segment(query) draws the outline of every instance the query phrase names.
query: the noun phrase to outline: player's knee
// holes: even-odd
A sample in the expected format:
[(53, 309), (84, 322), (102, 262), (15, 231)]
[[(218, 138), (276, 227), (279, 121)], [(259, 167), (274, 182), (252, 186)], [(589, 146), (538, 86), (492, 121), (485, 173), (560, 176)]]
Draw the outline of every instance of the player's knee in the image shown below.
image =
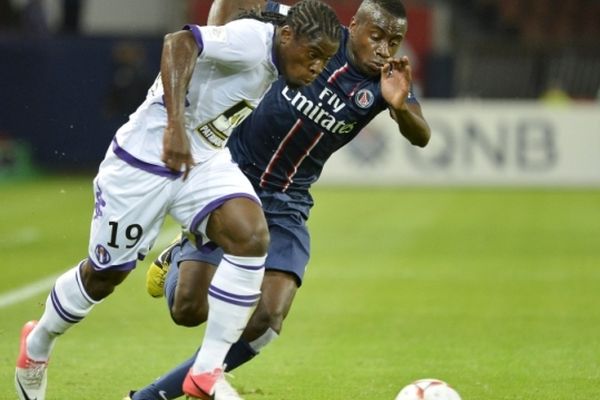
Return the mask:
[(261, 207), (253, 201), (245, 198), (236, 198), (226, 202), (219, 208), (212, 213), (207, 226), (207, 233), (210, 238), (222, 247), (225, 253), (245, 257), (260, 257), (266, 254), (270, 240), (268, 227)]
[(248, 256), (261, 256), (267, 253), (270, 240), (270, 237), (268, 229), (266, 225), (262, 226), (262, 225), (253, 229), (252, 234), (248, 236), (245, 242), (246, 251)]
[(264, 333), (270, 328), (279, 334), (282, 329), (283, 322), (285, 318), (285, 314), (283, 310), (276, 309), (272, 310), (268, 310), (258, 307), (248, 324), (247, 329), (253, 332), (257, 335)]
[(89, 260), (85, 261), (81, 269), (81, 277), (83, 286), (87, 294), (94, 300), (98, 301), (103, 299), (110, 295), (119, 284), (126, 278), (130, 271), (102, 270), (96, 271)]
[(208, 307), (205, 305), (195, 304), (188, 302), (175, 302), (171, 307), (170, 312), (172, 320), (178, 325), (189, 327), (197, 326), (206, 321), (208, 314)]
[(264, 256), (267, 252), (270, 238), (268, 229), (266, 225), (260, 224), (253, 226), (240, 226), (234, 230), (234, 234), (230, 236), (224, 245), (222, 245), (225, 253), (239, 256), (256, 257)]
[(185, 286), (178, 286), (174, 300), (170, 307), (170, 313), (173, 320), (176, 324), (188, 327), (192, 327), (197, 326), (206, 321), (208, 314), (208, 305), (206, 301), (202, 301), (195, 291)]

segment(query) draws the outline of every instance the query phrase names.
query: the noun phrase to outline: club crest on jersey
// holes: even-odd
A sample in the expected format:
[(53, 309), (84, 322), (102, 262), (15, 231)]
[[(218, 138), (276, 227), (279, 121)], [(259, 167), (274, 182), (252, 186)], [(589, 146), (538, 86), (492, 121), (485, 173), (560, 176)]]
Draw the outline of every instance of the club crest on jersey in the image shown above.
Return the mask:
[(105, 247), (99, 244), (98, 244), (95, 249), (95, 255), (97, 260), (101, 265), (105, 265), (109, 263), (110, 263), (111, 259), (110, 253), (108, 251)]
[(356, 104), (360, 107), (364, 109), (368, 108), (369, 107), (373, 104), (374, 100), (374, 94), (368, 89), (360, 89), (356, 94), (354, 99)]

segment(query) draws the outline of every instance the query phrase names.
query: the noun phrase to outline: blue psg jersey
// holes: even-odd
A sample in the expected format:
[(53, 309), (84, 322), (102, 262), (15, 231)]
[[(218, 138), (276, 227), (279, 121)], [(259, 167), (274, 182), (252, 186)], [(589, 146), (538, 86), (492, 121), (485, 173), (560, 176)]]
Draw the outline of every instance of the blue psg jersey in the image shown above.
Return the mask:
[[(228, 145), (234, 159), (254, 185), (262, 188), (279, 191), (296, 190), (307, 191), (319, 177), (325, 163), (334, 152), (349, 142), (380, 112), (387, 109), (387, 104), (381, 95), (380, 76), (370, 77), (362, 73), (351, 64), (347, 55), (348, 30), (344, 28), (339, 50), (312, 84), (297, 90), (289, 89), (282, 77), (275, 82), (257, 107), (231, 135)], [(417, 102), (410, 92), (407, 102)]]

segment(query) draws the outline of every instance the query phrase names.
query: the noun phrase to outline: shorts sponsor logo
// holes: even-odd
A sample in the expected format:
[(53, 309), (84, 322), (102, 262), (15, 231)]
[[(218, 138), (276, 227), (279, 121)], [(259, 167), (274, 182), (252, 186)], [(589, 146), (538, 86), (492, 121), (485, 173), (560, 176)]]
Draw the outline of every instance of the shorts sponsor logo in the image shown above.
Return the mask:
[(105, 265), (111, 262), (111, 256), (107, 249), (103, 246), (99, 244), (98, 244), (95, 249), (95, 255), (97, 260), (101, 265)]

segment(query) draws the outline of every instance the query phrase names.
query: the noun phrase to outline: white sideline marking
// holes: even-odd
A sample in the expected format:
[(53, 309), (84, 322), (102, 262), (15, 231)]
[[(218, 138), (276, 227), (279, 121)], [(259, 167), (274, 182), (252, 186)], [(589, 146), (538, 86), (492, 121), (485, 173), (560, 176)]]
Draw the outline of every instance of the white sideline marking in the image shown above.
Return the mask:
[(50, 276), (36, 282), (0, 295), (0, 308), (4, 308), (28, 299), (37, 295), (38, 294), (49, 290), (52, 286), (60, 274), (55, 274), (57, 275)]
[[(0, 294), (0, 309), (16, 304), (31, 298), (41, 293), (46, 292), (51, 288), (56, 280), (63, 272), (44, 278), (35, 282), (14, 290)], [(162, 232), (157, 239), (154, 249), (161, 249), (171, 243), (174, 238), (180, 231), (179, 227), (174, 227)]]

